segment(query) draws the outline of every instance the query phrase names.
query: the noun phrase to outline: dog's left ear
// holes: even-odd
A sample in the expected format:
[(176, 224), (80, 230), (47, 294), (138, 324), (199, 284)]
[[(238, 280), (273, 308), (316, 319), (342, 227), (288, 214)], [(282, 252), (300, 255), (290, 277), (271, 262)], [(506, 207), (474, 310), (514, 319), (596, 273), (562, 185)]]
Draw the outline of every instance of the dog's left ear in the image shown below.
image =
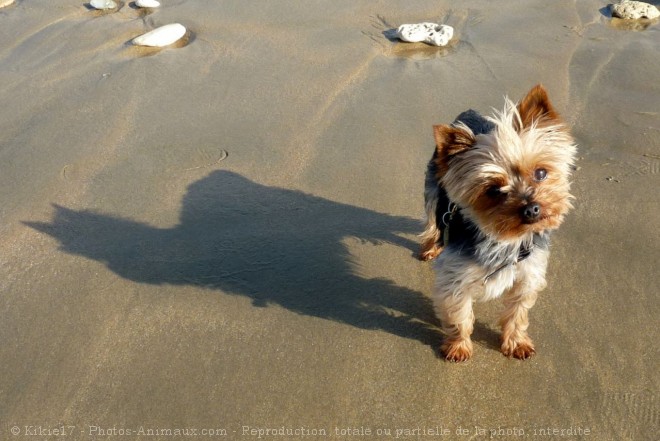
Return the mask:
[(561, 123), (560, 117), (550, 102), (547, 92), (543, 86), (539, 84), (530, 90), (526, 96), (518, 103), (517, 107), (522, 123), (522, 127), (515, 121), (517, 132), (529, 127), (534, 123), (538, 126), (557, 124)]

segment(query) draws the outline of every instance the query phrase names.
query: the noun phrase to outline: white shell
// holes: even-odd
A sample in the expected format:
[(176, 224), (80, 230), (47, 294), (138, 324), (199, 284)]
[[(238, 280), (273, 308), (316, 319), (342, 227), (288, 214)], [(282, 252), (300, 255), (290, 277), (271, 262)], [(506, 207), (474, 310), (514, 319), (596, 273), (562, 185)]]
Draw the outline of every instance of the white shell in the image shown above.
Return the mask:
[(627, 19), (637, 19), (644, 18), (653, 19), (660, 16), (660, 12), (656, 6), (648, 3), (637, 1), (624, 0), (616, 4), (611, 4), (612, 16)]
[(169, 45), (175, 42), (184, 36), (186, 32), (186, 28), (182, 25), (177, 23), (162, 26), (135, 38), (131, 41), (135, 45), (157, 47), (161, 47)]
[(426, 23), (412, 24), (402, 24), (397, 30), (397, 36), (402, 40), (408, 42), (420, 42), (422, 41), (437, 46), (446, 46), (453, 36), (454, 29), (451, 26), (425, 22)]
[(117, 7), (117, 4), (112, 0), (90, 0), (90, 4), (93, 8), (101, 10), (113, 9)]
[(156, 8), (160, 7), (160, 3), (156, 0), (135, 0), (135, 5), (142, 8)]

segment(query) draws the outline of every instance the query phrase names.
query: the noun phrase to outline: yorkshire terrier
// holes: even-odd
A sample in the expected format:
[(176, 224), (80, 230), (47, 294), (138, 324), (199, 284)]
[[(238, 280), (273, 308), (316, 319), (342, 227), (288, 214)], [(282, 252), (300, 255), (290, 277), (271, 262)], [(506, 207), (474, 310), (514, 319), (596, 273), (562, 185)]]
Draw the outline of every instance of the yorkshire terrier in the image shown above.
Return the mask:
[(470, 358), (474, 349), (470, 339), (474, 324), (473, 301), (503, 297), (504, 310), (501, 316), (501, 351), (505, 356), (526, 359), (535, 353), (534, 345), (527, 333), (528, 311), (534, 304), (538, 294), (546, 285), (545, 275), (549, 253), (549, 232), (558, 228), (572, 205), (569, 180), (576, 153), (576, 146), (568, 128), (551, 105), (546, 90), (538, 84), (516, 105), (506, 98), (504, 110), (486, 118), (473, 110), (463, 111), (451, 125), (434, 125), (436, 149), (428, 165), (425, 182), (426, 229), (422, 234), (421, 260), (430, 260), (437, 257), (437, 281), (433, 298), (435, 311), (441, 321), (445, 337), (441, 349), (447, 360), (459, 362)]

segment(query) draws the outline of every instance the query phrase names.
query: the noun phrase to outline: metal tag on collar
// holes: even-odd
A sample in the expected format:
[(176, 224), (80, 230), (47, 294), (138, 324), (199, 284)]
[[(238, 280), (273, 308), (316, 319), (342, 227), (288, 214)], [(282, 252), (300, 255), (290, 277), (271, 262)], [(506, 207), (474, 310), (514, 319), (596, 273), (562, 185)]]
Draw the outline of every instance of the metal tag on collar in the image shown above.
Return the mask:
[(448, 206), (448, 211), (444, 213), (441, 220), (445, 227), (443, 232), (443, 236), (442, 241), (443, 241), (443, 245), (447, 246), (449, 239), (449, 226), (453, 217), (453, 216), (457, 209), (457, 205), (451, 201)]
[(448, 227), (451, 221), (453, 216), (457, 209), (457, 205), (453, 202), (449, 202), (448, 209), (448, 211), (443, 214), (442, 219), (443, 224), (447, 227)]

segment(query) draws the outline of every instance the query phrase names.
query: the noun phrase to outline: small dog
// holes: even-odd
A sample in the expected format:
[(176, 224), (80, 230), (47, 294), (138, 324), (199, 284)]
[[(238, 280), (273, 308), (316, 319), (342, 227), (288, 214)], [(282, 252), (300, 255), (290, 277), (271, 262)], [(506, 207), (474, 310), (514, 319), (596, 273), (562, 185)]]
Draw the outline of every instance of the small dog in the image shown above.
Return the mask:
[(545, 276), (549, 251), (549, 237), (551, 230), (557, 229), (572, 206), (569, 180), (577, 149), (567, 127), (553, 107), (544, 88), (537, 84), (518, 105), (505, 98), (505, 108), (491, 117), (485, 117), (472, 110), (465, 111), (450, 125), (438, 125), (433, 128), (437, 147), (427, 169), (425, 184), (426, 229), (422, 234), (421, 260), (437, 258), (437, 282), (433, 300), (436, 313), (440, 318), (445, 339), (441, 348), (447, 360), (464, 361), (472, 356), (473, 301), (493, 299), (502, 296), (505, 306), (500, 322), (502, 328), (501, 351), (507, 356), (525, 360), (536, 352), (528, 333), (528, 311), (534, 304), (538, 294), (546, 285)]

